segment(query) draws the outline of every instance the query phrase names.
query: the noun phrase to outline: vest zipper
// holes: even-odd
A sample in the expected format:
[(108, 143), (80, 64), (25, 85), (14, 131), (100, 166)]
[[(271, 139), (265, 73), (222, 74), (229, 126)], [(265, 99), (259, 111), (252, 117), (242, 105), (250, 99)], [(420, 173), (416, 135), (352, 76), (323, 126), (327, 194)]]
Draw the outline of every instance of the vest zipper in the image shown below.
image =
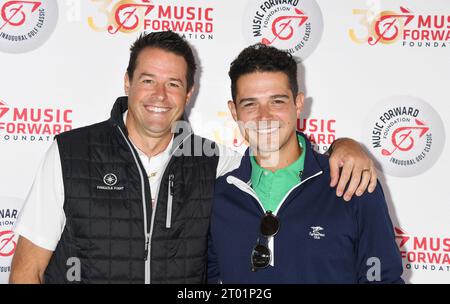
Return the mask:
[(144, 176), (138, 160), (136, 155), (128, 139), (123, 132), (121, 128), (118, 125), (117, 127), (128, 146), (133, 156), (135, 162), (138, 169), (141, 181), (141, 191), (143, 208), (144, 222), (144, 227), (145, 243), (144, 247), (145, 259), (144, 257), (145, 265), (145, 283), (148, 284), (150, 283), (150, 261), (149, 257), (150, 255), (149, 244), (150, 236), (150, 232), (148, 232), (147, 213), (147, 205), (146, 201), (145, 192)]
[[(151, 254), (151, 248), (152, 246), (151, 241), (153, 233), (154, 222), (156, 213), (156, 209), (158, 205), (158, 200), (162, 178), (157, 187), (156, 195), (155, 200), (155, 205), (152, 211), (150, 226), (149, 242), (148, 247), (148, 255), (150, 258)], [(173, 149), (173, 150), (170, 154), (168, 159), (162, 171), (162, 176), (164, 176), (165, 171), (171, 160), (173, 155), (184, 142), (189, 138), (190, 138), (193, 133), (191, 131), (182, 141), (177, 147)], [(149, 283), (150, 285), (151, 281), (150, 262), (148, 267), (146, 267), (146, 272), (148, 269), (148, 285)]]
[(173, 195), (174, 175), (175, 174), (171, 174), (169, 175), (168, 192), (167, 210), (166, 215), (166, 228), (171, 228), (172, 207)]
[[(149, 242), (150, 240), (149, 235), (146, 235), (145, 246), (145, 257), (144, 259), (147, 265), (147, 261), (149, 261)], [(148, 275), (146, 271), (146, 282), (147, 280), (147, 275)], [(147, 267), (146, 268), (147, 270)]]

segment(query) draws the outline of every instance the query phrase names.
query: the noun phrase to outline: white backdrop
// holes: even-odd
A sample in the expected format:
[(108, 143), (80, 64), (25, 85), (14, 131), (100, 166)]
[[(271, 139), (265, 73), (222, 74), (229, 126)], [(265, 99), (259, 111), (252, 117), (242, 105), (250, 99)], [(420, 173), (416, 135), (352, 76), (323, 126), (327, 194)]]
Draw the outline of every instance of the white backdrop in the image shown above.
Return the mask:
[(379, 165), (380, 177), (389, 205), (405, 267), (404, 278), (411, 283), (450, 283), (450, 197), (445, 189), (449, 160), (444, 156), (450, 153), (446, 140), (449, 129), (449, 94), (447, 83), (450, 78), (450, 5), (449, 0), (392, 0), (386, 1), (364, 0), (241, 0), (237, 1), (199, 0), (172, 1), (164, 0), (68, 0), (16, 1), (0, 0), (0, 280), (7, 275), (11, 252), (16, 243), (8, 234), (15, 212), (25, 199), (41, 160), (55, 133), (66, 128), (75, 128), (107, 119), (113, 102), (123, 93), (123, 77), (128, 63), (129, 47), (140, 32), (169, 28), (185, 35), (195, 49), (200, 68), (196, 95), (188, 112), (194, 129), (198, 134), (240, 149), (245, 148), (225, 104), (230, 97), (230, 85), (227, 73), (230, 63), (243, 47), (260, 40), (291, 51), (301, 61), (299, 74), (301, 85), (307, 96), (307, 106), (298, 127), (318, 142), (317, 149), (323, 153), (334, 138), (346, 136), (361, 141)]

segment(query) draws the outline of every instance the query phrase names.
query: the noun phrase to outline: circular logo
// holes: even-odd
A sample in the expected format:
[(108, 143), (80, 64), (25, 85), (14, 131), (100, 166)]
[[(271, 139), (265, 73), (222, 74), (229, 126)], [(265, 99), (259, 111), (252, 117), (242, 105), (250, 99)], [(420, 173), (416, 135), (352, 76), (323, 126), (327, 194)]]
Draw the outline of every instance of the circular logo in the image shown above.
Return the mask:
[(315, 50), (319, 43), (323, 32), (323, 18), (320, 8), (314, 0), (273, 1), (261, 0), (250, 1), (245, 13), (244, 26), (244, 35), (250, 44), (261, 43), (279, 48), (299, 57), (301, 60), (305, 60)]
[(109, 186), (113, 186), (117, 183), (117, 179), (116, 175), (112, 174), (113, 173), (109, 173), (105, 175), (103, 179), (104, 183)]
[(422, 100), (414, 97), (406, 96), (396, 96), (387, 99), (379, 103), (370, 113), (366, 121), (363, 137), (366, 144), (375, 157), (381, 170), (389, 175), (401, 177), (409, 177), (418, 175), (431, 168), (438, 159), (443, 149), (445, 142), (445, 131), (443, 123), (439, 115), (429, 104)]
[(0, 284), (8, 283), (11, 266), (11, 262), (16, 249), (19, 236), (14, 233), (13, 229), (23, 204), (23, 200), (11, 197), (0, 197)]
[(58, 17), (58, 8), (56, 0), (48, 0), (44, 1), (0, 1), (0, 51), (11, 53), (24, 53), (36, 49), (45, 43), (52, 33), (56, 25)]
[(8, 230), (4, 231), (0, 231), (0, 257), (9, 257), (13, 255), (15, 251), (17, 244), (15, 240), (14, 241), (15, 236), (13, 231), (11, 230)]

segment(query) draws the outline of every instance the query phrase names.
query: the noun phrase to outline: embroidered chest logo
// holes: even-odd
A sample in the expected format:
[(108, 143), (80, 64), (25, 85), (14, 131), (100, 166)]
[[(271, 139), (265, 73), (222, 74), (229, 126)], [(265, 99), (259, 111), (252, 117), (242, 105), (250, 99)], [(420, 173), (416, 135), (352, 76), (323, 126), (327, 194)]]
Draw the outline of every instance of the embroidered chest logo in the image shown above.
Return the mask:
[(310, 236), (317, 240), (321, 240), (320, 239), (325, 237), (325, 234), (321, 232), (325, 229), (319, 226), (313, 226), (311, 227), (312, 231), (308, 233)]
[(116, 186), (117, 182), (118, 184), (118, 179), (116, 175), (112, 173), (108, 173), (103, 176), (103, 181), (104, 185), (97, 185), (97, 189), (99, 190), (116, 191), (121, 191), (125, 188), (122, 186)]
[(117, 176), (115, 174), (109, 173), (104, 176), (103, 181), (107, 186), (114, 186), (117, 182)]

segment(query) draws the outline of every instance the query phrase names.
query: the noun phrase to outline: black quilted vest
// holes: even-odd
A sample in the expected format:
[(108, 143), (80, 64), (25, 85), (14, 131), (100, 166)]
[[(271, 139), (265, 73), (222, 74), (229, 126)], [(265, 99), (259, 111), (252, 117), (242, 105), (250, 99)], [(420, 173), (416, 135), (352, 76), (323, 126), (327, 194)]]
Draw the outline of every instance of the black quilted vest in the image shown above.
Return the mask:
[[(152, 209), (149, 183), (144, 169), (136, 152), (129, 141), (122, 117), (127, 108), (127, 97), (121, 97), (116, 101), (109, 120), (90, 126), (63, 133), (56, 137), (60, 154), (65, 192), (64, 210), (66, 217), (65, 228), (44, 275), (46, 283), (161, 283), (204, 283), (206, 279), (207, 253), (207, 239), (218, 157), (218, 153), (194, 154), (194, 143), (203, 145), (216, 149), (214, 143), (191, 133), (184, 129), (175, 134), (172, 156), (165, 169), (159, 189), (155, 210)], [(80, 281), (76, 281), (77, 265), (80, 265)], [(168, 204), (169, 191), (172, 195), (172, 209)], [(180, 150), (193, 152), (180, 156)], [(147, 221), (147, 227), (144, 222), (144, 204)], [(146, 232), (150, 237), (146, 243)], [(150, 259), (146, 259), (148, 252)], [(148, 273), (146, 281), (146, 267)]]

